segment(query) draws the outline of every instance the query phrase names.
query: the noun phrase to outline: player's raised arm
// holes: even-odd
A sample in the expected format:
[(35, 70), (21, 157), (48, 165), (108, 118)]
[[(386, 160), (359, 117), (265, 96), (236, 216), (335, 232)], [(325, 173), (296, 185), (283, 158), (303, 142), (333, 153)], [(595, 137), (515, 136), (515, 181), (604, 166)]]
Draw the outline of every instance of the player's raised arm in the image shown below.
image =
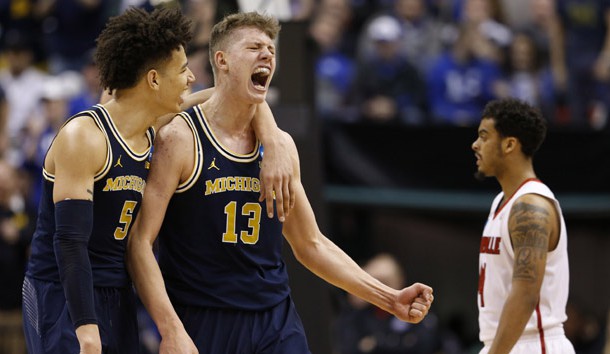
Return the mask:
[(312, 209), (299, 178), (298, 155), (293, 142), (289, 150), (294, 162), (295, 178), (295, 193), (296, 201), (294, 209), (284, 223), (283, 233), (290, 244), (296, 258), (312, 272), (328, 282), (394, 315), (401, 320), (413, 323), (419, 323), (427, 314), (433, 300), (433, 289), (426, 285), (417, 283), (401, 290), (391, 288), (374, 278), (357, 265), (346, 253), (320, 232)]

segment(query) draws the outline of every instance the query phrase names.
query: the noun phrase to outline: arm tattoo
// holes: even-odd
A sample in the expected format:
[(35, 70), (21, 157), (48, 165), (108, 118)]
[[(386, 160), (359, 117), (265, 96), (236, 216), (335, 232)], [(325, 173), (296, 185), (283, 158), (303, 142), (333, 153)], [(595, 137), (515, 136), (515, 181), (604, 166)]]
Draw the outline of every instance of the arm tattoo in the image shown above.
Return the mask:
[(550, 213), (546, 208), (524, 202), (518, 202), (513, 205), (509, 221), (509, 228), (515, 256), (515, 267), (512, 278), (530, 281), (536, 281), (538, 276), (535, 270), (546, 261), (546, 257), (551, 229), (550, 222)]

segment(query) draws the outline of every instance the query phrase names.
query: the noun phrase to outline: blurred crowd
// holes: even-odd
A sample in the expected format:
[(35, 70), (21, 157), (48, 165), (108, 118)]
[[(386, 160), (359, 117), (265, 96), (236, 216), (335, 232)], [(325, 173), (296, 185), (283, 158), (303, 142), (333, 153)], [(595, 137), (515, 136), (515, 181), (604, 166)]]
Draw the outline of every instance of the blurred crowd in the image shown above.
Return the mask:
[[(3, 287), (0, 298), (0, 353), (20, 353), (19, 349), (21, 281), (38, 203), (42, 162), (46, 151), (58, 129), (68, 117), (98, 102), (102, 94), (93, 57), (96, 38), (108, 18), (131, 6), (151, 9), (157, 6), (180, 6), (196, 24), (196, 36), (187, 49), (190, 67), (197, 78), (193, 90), (211, 87), (213, 80), (208, 59), (208, 39), (211, 26), (228, 11), (267, 11), (284, 21), (306, 21), (309, 25), (308, 39), (315, 45), (315, 105), (319, 118), (330, 121), (409, 125), (475, 125), (486, 101), (494, 98), (517, 97), (539, 107), (553, 126), (569, 129), (607, 130), (610, 104), (610, 0), (220, 0), (0, 0), (0, 277)], [(153, 348), (157, 339), (154, 333), (144, 333), (145, 344)]]
[(461, 126), (475, 124), (485, 103), (493, 98), (516, 97), (539, 107), (553, 126), (574, 129), (604, 129), (607, 124), (610, 93), (610, 2), (603, 0), (385, 0), (373, 1), (327, 0), (321, 2), (312, 19), (311, 32), (321, 51), (316, 63), (318, 108), (320, 114), (326, 119), (414, 125), (429, 124), (457, 125)]

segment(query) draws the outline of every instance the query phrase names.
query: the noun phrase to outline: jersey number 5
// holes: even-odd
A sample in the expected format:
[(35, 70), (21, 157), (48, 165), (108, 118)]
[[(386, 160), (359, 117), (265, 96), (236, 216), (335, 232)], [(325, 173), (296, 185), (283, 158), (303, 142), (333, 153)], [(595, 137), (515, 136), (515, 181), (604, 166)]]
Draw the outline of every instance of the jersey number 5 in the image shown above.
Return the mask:
[(127, 235), (130, 226), (133, 220), (133, 213), (135, 208), (137, 204), (137, 201), (126, 200), (124, 204), (119, 220), (119, 224), (120, 222), (124, 226), (116, 228), (114, 234), (114, 238), (118, 240), (123, 240)]
[[(261, 212), (261, 205), (257, 203), (245, 203), (241, 209), (241, 215), (248, 217), (248, 224), (249, 230), (242, 230), (239, 235), (241, 241), (245, 244), (255, 244), (258, 242), (259, 236)], [(222, 241), (226, 243), (237, 243), (238, 236), (236, 232), (236, 221), (237, 203), (234, 200), (225, 206), (224, 210), (226, 217), (226, 229), (222, 236)]]

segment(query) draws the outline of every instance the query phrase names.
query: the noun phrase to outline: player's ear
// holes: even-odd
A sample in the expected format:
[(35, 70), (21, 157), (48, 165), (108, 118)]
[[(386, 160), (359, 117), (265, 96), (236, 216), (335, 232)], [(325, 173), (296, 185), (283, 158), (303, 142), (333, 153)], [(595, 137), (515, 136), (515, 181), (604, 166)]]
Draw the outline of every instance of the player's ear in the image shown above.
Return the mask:
[(519, 144), (519, 140), (514, 137), (506, 137), (503, 141), (502, 145), (505, 152), (508, 153), (515, 151), (518, 148)]
[(159, 85), (159, 74), (156, 70), (152, 69), (147, 72), (147, 77), (146, 75), (148, 85), (152, 88), (155, 89), (157, 89)]
[(216, 62), (216, 67), (221, 70), (227, 70), (228, 68), (226, 57), (226, 55), (225, 53), (221, 51), (217, 51), (214, 56), (215, 64)]

